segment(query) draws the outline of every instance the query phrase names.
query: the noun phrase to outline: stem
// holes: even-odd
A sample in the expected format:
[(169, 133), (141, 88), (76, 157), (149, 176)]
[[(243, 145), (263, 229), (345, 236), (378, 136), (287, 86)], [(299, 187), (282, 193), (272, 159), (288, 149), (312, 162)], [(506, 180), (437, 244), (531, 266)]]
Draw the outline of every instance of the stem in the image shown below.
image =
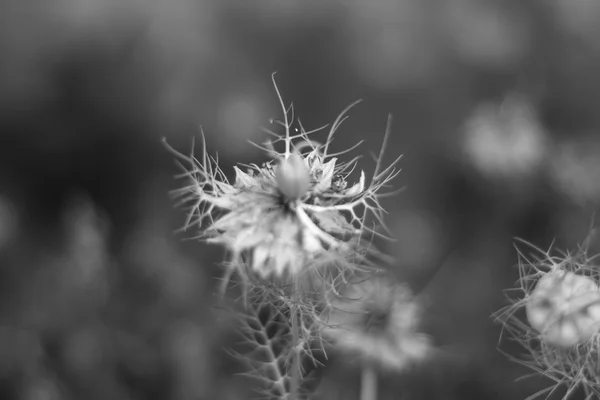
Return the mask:
[(300, 353), (298, 349), (299, 339), (299, 325), (297, 307), (297, 303), (299, 299), (299, 282), (297, 276), (294, 281), (292, 296), (291, 315), (291, 322), (292, 338), (291, 349), (292, 353), (291, 376), (291, 380), (289, 400), (298, 400), (298, 395), (300, 383)]
[(375, 369), (372, 365), (366, 364), (362, 367), (361, 376), (361, 391), (360, 400), (377, 400), (377, 374)]

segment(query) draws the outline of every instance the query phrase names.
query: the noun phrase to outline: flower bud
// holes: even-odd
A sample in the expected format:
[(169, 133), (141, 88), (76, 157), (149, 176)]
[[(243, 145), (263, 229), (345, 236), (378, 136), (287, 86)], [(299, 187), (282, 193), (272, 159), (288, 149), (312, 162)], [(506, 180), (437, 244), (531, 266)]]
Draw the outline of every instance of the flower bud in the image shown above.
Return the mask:
[(527, 303), (526, 309), (528, 321), (532, 327), (541, 333), (543, 340), (555, 346), (568, 347), (584, 342), (600, 329), (600, 291), (597, 284), (587, 276), (577, 275), (572, 272), (559, 271), (548, 273), (539, 280)]
[(297, 154), (292, 154), (286, 159), (282, 159), (279, 163), (276, 170), (276, 179), (280, 192), (290, 200), (294, 200), (303, 196), (308, 190), (310, 182), (310, 171), (301, 156)]

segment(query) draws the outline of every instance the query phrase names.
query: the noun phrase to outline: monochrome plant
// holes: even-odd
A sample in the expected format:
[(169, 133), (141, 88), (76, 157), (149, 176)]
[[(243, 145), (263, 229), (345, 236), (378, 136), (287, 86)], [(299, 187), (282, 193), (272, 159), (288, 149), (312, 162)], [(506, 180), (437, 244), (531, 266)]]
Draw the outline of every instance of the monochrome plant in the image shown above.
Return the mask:
[[(375, 238), (389, 239), (384, 221), (385, 211), (380, 202), (382, 198), (393, 194), (389, 184), (398, 174), (399, 156), (384, 169), (383, 157), (391, 127), (391, 116), (388, 121), (381, 149), (377, 157), (373, 175), (368, 179), (364, 171), (357, 172), (360, 156), (344, 159), (359, 143), (343, 151), (333, 152), (330, 145), (349, 111), (358, 101), (345, 108), (330, 126), (308, 131), (296, 117), (292, 106), (286, 106), (273, 78), (276, 92), (283, 111), (283, 121), (271, 121), (275, 128), (265, 130), (271, 139), (262, 144), (252, 144), (265, 152), (269, 160), (260, 164), (241, 164), (233, 167), (234, 177), (231, 181), (216, 158), (208, 154), (206, 141), (203, 134), (201, 156), (182, 154), (172, 149), (183, 172), (180, 176), (186, 183), (174, 193), (179, 205), (186, 208), (188, 215), (184, 229), (197, 231), (197, 239), (222, 246), (228, 251), (228, 258), (223, 262), (222, 295), (231, 287), (239, 288), (240, 330), (248, 350), (243, 352), (231, 351), (248, 365), (248, 375), (259, 379), (261, 386), (257, 390), (266, 398), (294, 400), (310, 396), (303, 386), (306, 376), (305, 362), (320, 363), (314, 353), (326, 354), (328, 339), (323, 333), (331, 325), (327, 322), (336, 300), (345, 296), (341, 289), (366, 280), (378, 273), (379, 265), (388, 259), (372, 245)], [(326, 133), (323, 142), (316, 139), (320, 132)]]
[(377, 379), (379, 371), (389, 371), (395, 373), (401, 373), (418, 363), (423, 361), (431, 355), (432, 346), (430, 337), (418, 331), (422, 310), (415, 297), (406, 285), (396, 284), (389, 277), (379, 275), (370, 279), (345, 287), (344, 297), (337, 297), (326, 315), (328, 326), (324, 333), (331, 338), (336, 348), (354, 358), (361, 364), (361, 400), (377, 400)]
[(572, 397), (578, 389), (582, 389), (587, 399), (600, 398), (600, 289), (598, 285), (600, 277), (600, 271), (593, 257), (588, 255), (588, 245), (582, 246), (574, 253), (558, 253), (550, 249), (545, 251), (526, 244), (534, 251), (530, 257), (520, 252), (519, 268), (520, 276), (518, 287), (509, 291), (510, 304), (495, 314), (496, 320), (503, 325), (503, 336), (519, 344), (526, 354), (522, 357), (508, 356), (513, 360), (533, 370), (535, 375), (540, 375), (549, 379), (553, 384), (527, 397), (531, 399), (542, 396), (548, 398), (558, 392), (562, 387), (566, 390), (561, 398), (565, 400)]

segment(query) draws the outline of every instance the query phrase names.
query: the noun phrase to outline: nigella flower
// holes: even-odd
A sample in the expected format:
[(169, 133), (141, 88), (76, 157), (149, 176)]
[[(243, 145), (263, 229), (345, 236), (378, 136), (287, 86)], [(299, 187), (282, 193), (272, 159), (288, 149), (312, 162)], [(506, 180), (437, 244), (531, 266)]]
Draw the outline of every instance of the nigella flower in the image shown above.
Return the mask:
[(466, 122), (462, 136), (463, 144), (463, 153), (468, 162), (487, 178), (496, 180), (505, 179), (516, 181), (531, 178), (543, 163), (546, 154), (547, 142), (546, 134), (540, 122), (535, 109), (529, 100), (523, 96), (514, 93), (509, 95), (500, 103), (484, 103), (477, 107)]
[(429, 336), (418, 331), (420, 322), (421, 310), (409, 289), (402, 285), (392, 286), (387, 280), (377, 277), (349, 286), (344, 296), (333, 301), (325, 322), (328, 327), (324, 332), (338, 349), (356, 355), (365, 362), (388, 370), (401, 371), (427, 358), (431, 353), (432, 346)]
[(540, 278), (535, 287), (528, 297), (526, 304), (526, 311), (529, 324), (540, 333), (542, 340), (551, 345), (565, 347), (570, 347), (588, 340), (600, 330), (600, 291), (596, 282), (588, 276), (576, 274), (562, 269), (556, 269), (547, 273)]
[(196, 226), (200, 229), (200, 237), (211, 243), (221, 244), (232, 253), (228, 273), (237, 271), (244, 277), (247, 267), (263, 278), (270, 277), (296, 276), (306, 268), (316, 268), (324, 264), (340, 263), (350, 264), (362, 262), (369, 249), (367, 242), (375, 232), (367, 219), (370, 213), (380, 224), (383, 211), (379, 203), (382, 188), (399, 173), (395, 168), (399, 158), (387, 168), (380, 170), (381, 154), (373, 177), (368, 184), (363, 171), (356, 182), (349, 183), (350, 175), (357, 165), (358, 157), (344, 162), (339, 157), (358, 145), (340, 153), (331, 154), (329, 146), (349, 107), (335, 120), (324, 143), (313, 140), (313, 134), (322, 129), (307, 132), (298, 121), (299, 128), (291, 129), (294, 122), (292, 107), (286, 108), (275, 85), (284, 113), (284, 121), (275, 121), (286, 130), (282, 136), (267, 130), (274, 138), (261, 147), (272, 159), (260, 165), (254, 164), (234, 166), (235, 178), (232, 183), (218, 164), (217, 160), (207, 155), (204, 137), (202, 159), (178, 155), (189, 163), (183, 176), (190, 179), (190, 184), (177, 192), (184, 202), (191, 206), (187, 227)]
[(588, 398), (598, 398), (600, 394), (600, 357), (600, 289), (598, 285), (598, 275), (596, 263), (587, 254), (587, 250), (584, 246), (574, 253), (553, 255), (548, 251), (536, 249), (533, 257), (529, 258), (521, 254), (519, 265), (520, 275), (519, 288), (515, 297), (511, 296), (511, 304), (500, 310), (495, 317), (503, 326), (503, 335), (522, 346), (528, 353), (526, 357), (511, 358), (547, 378), (552, 382), (550, 386), (529, 397), (549, 396), (561, 386), (566, 386), (566, 393), (562, 399), (569, 399), (580, 386)]

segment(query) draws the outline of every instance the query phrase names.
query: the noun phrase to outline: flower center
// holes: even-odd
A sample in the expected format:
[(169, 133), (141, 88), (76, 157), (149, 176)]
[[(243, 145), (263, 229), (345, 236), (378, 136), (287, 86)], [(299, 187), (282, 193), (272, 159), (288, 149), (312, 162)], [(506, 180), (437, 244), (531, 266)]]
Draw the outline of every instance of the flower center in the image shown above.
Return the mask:
[(297, 154), (292, 154), (286, 159), (281, 160), (277, 167), (275, 175), (279, 190), (286, 198), (288, 200), (296, 200), (302, 197), (308, 190), (310, 182), (310, 171), (301, 156)]

